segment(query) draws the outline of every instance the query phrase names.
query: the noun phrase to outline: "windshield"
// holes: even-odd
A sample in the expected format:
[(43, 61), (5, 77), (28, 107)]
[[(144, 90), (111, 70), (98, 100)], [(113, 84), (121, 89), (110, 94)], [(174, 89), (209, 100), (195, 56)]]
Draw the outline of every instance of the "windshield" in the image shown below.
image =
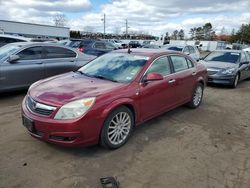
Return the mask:
[(7, 45), (6, 45), (0, 48), (0, 60), (12, 54), (16, 51), (22, 47), (14, 44), (9, 44)]
[(99, 57), (87, 64), (79, 70), (79, 71), (87, 76), (94, 77), (102, 79), (110, 80), (115, 82), (119, 82), (126, 83), (132, 81), (142, 68), (145, 64), (149, 58), (144, 56), (139, 56), (127, 54), (119, 53), (109, 53)]
[(230, 52), (221, 52), (215, 51), (211, 53), (203, 60), (208, 61), (217, 61), (222, 62), (233, 63), (237, 63), (237, 61), (238, 61), (240, 57), (240, 53)]
[(173, 46), (164, 46), (166, 49), (176, 51), (182, 51), (183, 49), (183, 47)]

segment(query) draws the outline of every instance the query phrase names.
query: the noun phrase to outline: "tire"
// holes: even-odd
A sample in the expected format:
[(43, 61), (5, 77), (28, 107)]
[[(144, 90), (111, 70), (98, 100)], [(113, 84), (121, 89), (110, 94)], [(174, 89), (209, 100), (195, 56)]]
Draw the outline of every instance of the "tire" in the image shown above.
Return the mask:
[(196, 87), (193, 93), (191, 101), (187, 104), (188, 106), (189, 107), (193, 109), (198, 108), (202, 102), (203, 97), (204, 85), (200, 83), (199, 82), (196, 86)]
[(240, 77), (238, 73), (235, 77), (233, 82), (231, 86), (232, 88), (236, 88), (239, 82)]
[(124, 106), (122, 106), (117, 108), (109, 114), (105, 121), (101, 132), (100, 141), (101, 146), (102, 146), (109, 149), (115, 149), (119, 148), (125, 144), (128, 140), (133, 130), (134, 124), (134, 116), (130, 109)]

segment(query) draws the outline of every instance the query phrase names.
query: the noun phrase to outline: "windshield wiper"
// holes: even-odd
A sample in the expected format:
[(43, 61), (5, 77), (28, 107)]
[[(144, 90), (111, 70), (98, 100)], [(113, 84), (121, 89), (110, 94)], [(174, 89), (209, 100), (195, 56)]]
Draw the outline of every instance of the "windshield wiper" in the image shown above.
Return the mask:
[(114, 82), (118, 82), (118, 81), (111, 78), (109, 78), (99, 75), (94, 75), (92, 76), (99, 79), (108, 80)]

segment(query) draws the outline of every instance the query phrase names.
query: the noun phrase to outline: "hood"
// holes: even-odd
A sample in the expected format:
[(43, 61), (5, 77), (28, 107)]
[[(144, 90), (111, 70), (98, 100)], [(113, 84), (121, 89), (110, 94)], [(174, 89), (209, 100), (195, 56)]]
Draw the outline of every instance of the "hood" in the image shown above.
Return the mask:
[(206, 68), (222, 69), (233, 68), (237, 67), (237, 64), (224, 62), (212, 61), (203, 61), (205, 60), (199, 62), (203, 64), (207, 67)]
[(37, 82), (30, 87), (29, 91), (29, 95), (34, 99), (39, 102), (54, 106), (60, 106), (67, 103), (71, 101), (82, 99), (89, 97), (95, 97), (102, 94), (109, 92), (115, 89), (119, 89), (125, 85), (122, 83), (117, 83), (105, 80), (102, 80), (94, 78), (87, 77), (78, 73), (72, 72), (56, 76), (43, 80)]

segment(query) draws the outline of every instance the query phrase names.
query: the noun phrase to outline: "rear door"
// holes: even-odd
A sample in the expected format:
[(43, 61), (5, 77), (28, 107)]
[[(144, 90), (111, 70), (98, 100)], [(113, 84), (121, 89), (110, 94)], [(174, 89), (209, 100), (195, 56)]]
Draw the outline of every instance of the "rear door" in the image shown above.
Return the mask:
[(16, 54), (20, 57), (20, 59), (14, 62), (10, 63), (7, 61), (4, 62), (1, 67), (2, 75), (3, 80), (2, 81), (3, 89), (11, 89), (18, 88), (27, 87), (36, 81), (44, 78), (45, 77), (43, 60), (43, 48), (38, 46), (37, 47), (33, 47), (27, 48), (23, 50)]
[(45, 56), (44, 62), (45, 68), (45, 76), (48, 77), (56, 75), (67, 72), (73, 71), (77, 69), (76, 64), (76, 58), (77, 54), (73, 51), (69, 49), (61, 47), (53, 46), (44, 46)]
[(196, 68), (193, 63), (193, 62), (183, 56), (177, 55), (171, 55), (170, 58), (171, 62), (172, 62), (176, 78), (175, 77), (176, 83), (176, 88), (175, 86), (176, 92), (176, 96), (178, 96), (177, 102), (180, 103), (180, 104), (190, 100), (192, 96), (196, 81), (196, 74), (197, 76)]
[(145, 76), (150, 73), (155, 72), (160, 74), (165, 77), (164, 78), (163, 80), (158, 81), (154, 81), (146, 83), (142, 83), (141, 82), (139, 91), (140, 101), (139, 103), (142, 120), (146, 120), (151, 118), (159, 113), (163, 112), (175, 105), (176, 98), (175, 89), (175, 82), (174, 84), (175, 77), (172, 73), (172, 69), (167, 56), (162, 56), (164, 57), (157, 58), (151, 65), (145, 73), (144, 76)]

